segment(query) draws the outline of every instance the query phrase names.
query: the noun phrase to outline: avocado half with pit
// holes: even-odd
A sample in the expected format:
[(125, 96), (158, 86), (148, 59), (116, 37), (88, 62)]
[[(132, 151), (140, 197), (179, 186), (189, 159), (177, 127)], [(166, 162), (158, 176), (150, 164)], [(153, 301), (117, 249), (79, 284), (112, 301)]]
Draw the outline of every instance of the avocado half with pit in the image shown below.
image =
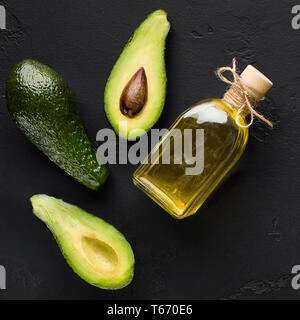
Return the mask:
[(94, 216), (75, 206), (58, 199), (44, 195), (35, 195), (31, 199), (34, 214), (46, 224), (53, 234), (66, 260), (72, 269), (84, 280), (90, 284), (105, 289), (119, 289), (125, 287), (131, 282), (134, 272), (134, 255), (130, 245), (122, 234), (111, 225), (99, 218)]
[(104, 98), (106, 115), (114, 129), (120, 137), (130, 140), (134, 140), (152, 128), (161, 115), (165, 102), (167, 76), (166, 78), (165, 57), (165, 41), (170, 28), (166, 12), (162, 10), (158, 10), (149, 15), (146, 19), (135, 32), (129, 41), (115, 65), (108, 80), (105, 90)]

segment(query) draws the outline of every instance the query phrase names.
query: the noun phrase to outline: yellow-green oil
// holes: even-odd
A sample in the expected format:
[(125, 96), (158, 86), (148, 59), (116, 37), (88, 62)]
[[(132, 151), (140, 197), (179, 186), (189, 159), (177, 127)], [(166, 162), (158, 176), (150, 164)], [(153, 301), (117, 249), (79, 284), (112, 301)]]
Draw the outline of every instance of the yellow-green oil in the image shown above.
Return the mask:
[[(172, 216), (179, 219), (185, 218), (196, 213), (202, 205), (239, 159), (243, 153), (248, 139), (248, 129), (240, 127), (236, 123), (237, 110), (226, 103), (222, 100), (216, 99), (211, 99), (202, 101), (185, 111), (175, 122), (151, 152), (148, 157), (138, 168), (133, 175), (133, 181), (135, 185), (141, 189)], [(182, 142), (184, 149), (184, 129), (192, 129), (194, 132), (197, 129), (204, 129), (204, 169), (200, 174), (194, 175), (187, 175), (185, 170), (191, 166), (184, 159), (181, 164), (174, 164), (174, 145), (167, 150), (171, 153), (170, 164), (163, 164), (162, 158), (166, 149), (164, 141), (173, 141), (171, 137), (175, 129), (179, 129), (183, 137)], [(196, 149), (196, 139), (191, 139), (188, 143), (192, 143), (193, 153)], [(242, 115), (239, 120), (241, 125), (246, 125), (246, 119)]]

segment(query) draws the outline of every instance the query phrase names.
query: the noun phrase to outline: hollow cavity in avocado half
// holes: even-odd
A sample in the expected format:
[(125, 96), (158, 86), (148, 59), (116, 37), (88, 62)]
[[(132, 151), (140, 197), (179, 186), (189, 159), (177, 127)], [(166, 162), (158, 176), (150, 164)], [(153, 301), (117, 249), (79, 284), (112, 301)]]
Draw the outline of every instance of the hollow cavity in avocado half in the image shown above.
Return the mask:
[(165, 65), (165, 41), (170, 28), (166, 12), (162, 10), (158, 10), (149, 15), (146, 19), (135, 32), (124, 49), (113, 69), (107, 83), (104, 96), (105, 108), (106, 115), (114, 129), (120, 137), (130, 140), (134, 140), (143, 134), (143, 132), (150, 130), (159, 118), (164, 107), (166, 92), (166, 83), (167, 79)]
[(119, 289), (125, 287), (131, 282), (134, 272), (134, 256), (130, 245), (121, 233), (112, 226), (101, 219), (96, 217), (73, 205), (64, 202), (55, 198), (44, 195), (35, 195), (31, 199), (34, 214), (46, 224), (53, 234), (65, 258), (72, 269), (84, 280), (90, 284), (105, 289)]

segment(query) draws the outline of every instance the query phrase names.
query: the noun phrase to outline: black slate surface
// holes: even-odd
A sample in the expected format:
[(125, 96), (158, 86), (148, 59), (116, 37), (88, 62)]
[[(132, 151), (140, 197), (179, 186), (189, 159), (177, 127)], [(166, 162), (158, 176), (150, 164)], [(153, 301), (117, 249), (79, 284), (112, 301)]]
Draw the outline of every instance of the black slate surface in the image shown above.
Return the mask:
[[(300, 69), (299, 32), (291, 28), (291, 8), (297, 2), (286, 0), (239, 0), (197, 1), (189, 0), (117, 1), (77, 0), (25, 1), (9, 0), (0, 2), (7, 7), (7, 30), (0, 31), (0, 87), (1, 91), (0, 112), (0, 201), (1, 205), (0, 236), (0, 264), (7, 268), (7, 290), (0, 291), (0, 299), (223, 299), (267, 299), (300, 298), (300, 292), (291, 289), (291, 268), (300, 262), (299, 139)], [(216, 79), (214, 72), (217, 67), (229, 64), (235, 55), (242, 70), (248, 63), (255, 64), (276, 83), (260, 110), (276, 124), (273, 130), (258, 122), (252, 127), (247, 151), (238, 169), (197, 215), (183, 221), (174, 220), (131, 183), (131, 176), (135, 168), (130, 165), (111, 166), (111, 177), (101, 191), (95, 193), (75, 182), (53, 164), (18, 132), (8, 115), (4, 94), (6, 76), (14, 64), (25, 58), (37, 59), (53, 68), (65, 77), (76, 96), (83, 121), (89, 136), (96, 146), (95, 136), (98, 130), (109, 125), (103, 110), (103, 93), (106, 81), (115, 62), (133, 31), (149, 13), (160, 8), (167, 10), (172, 26), (167, 44), (168, 89), (166, 106), (156, 128), (167, 128), (184, 109), (201, 99), (222, 96), (225, 85)], [(133, 246), (136, 258), (136, 272), (134, 280), (129, 287), (116, 292), (104, 291), (87, 285), (70, 270), (50, 233), (42, 223), (33, 216), (28, 199), (35, 193), (46, 193), (78, 205), (110, 222), (124, 233)]]

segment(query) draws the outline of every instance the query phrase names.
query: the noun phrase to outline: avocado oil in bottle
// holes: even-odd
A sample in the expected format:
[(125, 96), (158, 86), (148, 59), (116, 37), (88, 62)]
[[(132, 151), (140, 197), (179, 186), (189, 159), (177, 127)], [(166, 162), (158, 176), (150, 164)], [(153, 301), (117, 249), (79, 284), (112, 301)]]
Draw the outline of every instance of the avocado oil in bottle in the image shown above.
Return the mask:
[[(235, 59), (232, 68), (221, 68), (218, 75), (224, 82), (232, 84), (223, 99), (208, 99), (196, 104), (184, 112), (175, 122), (150, 153), (147, 159), (138, 167), (133, 176), (133, 182), (159, 205), (175, 218), (182, 219), (195, 214), (202, 205), (240, 158), (245, 150), (248, 138), (248, 127), (252, 124), (254, 114), (271, 125), (271, 123), (256, 112), (254, 108), (272, 86), (272, 82), (250, 64), (241, 75), (236, 74)], [(223, 76), (224, 70), (232, 73), (234, 78), (232, 82)], [(246, 116), (251, 113), (251, 123), (247, 123)], [(191, 160), (198, 158), (196, 162)]]

